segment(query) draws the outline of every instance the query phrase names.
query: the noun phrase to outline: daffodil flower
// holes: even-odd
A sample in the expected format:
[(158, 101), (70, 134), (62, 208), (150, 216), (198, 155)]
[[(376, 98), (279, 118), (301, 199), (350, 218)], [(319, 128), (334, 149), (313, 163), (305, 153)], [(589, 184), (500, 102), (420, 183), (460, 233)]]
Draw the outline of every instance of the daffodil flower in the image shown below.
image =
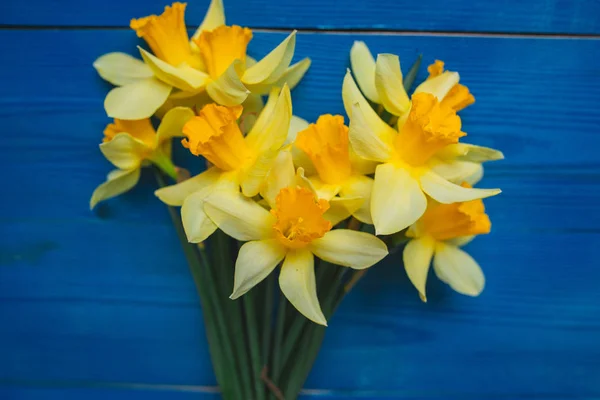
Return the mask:
[(100, 144), (100, 149), (103, 154), (117, 169), (110, 172), (107, 177), (107, 181), (96, 188), (90, 200), (90, 209), (94, 208), (98, 202), (114, 197), (131, 189), (139, 180), (141, 167), (152, 163), (174, 178), (176, 177), (175, 167), (171, 161), (171, 137), (181, 136), (182, 128), (187, 121), (194, 116), (192, 109), (179, 107), (173, 109), (166, 114), (156, 132), (149, 119), (135, 120), (121, 120), (117, 119), (106, 127), (102, 144)]
[[(422, 300), (426, 301), (425, 285), (432, 258), (435, 272), (439, 279), (450, 285), (457, 292), (471, 296), (478, 296), (484, 288), (485, 279), (480, 267), (474, 259), (459, 247), (471, 241), (476, 235), (490, 233), (491, 223), (481, 199), (471, 201), (449, 204), (441, 204), (431, 200), (426, 211), (422, 217), (408, 229), (407, 234), (411, 239), (407, 244), (403, 253), (404, 265), (408, 276), (412, 283), (418, 291)], [(463, 185), (469, 187), (468, 183)]]
[(344, 116), (326, 114), (319, 117), (316, 123), (310, 125), (306, 122), (306, 127), (296, 134), (294, 145), (302, 152), (305, 157), (300, 157), (296, 152), (296, 164), (309, 171), (315, 170), (313, 174), (307, 174), (319, 197), (329, 201), (331, 207), (329, 213), (332, 217), (331, 220), (334, 225), (352, 215), (360, 221), (365, 223), (372, 224), (372, 219), (370, 213), (370, 199), (373, 179), (364, 175), (374, 172), (375, 164), (360, 158), (351, 150), (348, 135), (348, 128), (344, 123)]
[(235, 266), (234, 287), (231, 298), (235, 299), (243, 295), (265, 278), (282, 262), (279, 284), (283, 293), (294, 307), (309, 319), (319, 324), (327, 325), (317, 297), (314, 264), (314, 256), (331, 263), (357, 269), (362, 269), (372, 266), (388, 254), (386, 245), (379, 239), (367, 233), (343, 229), (331, 230), (333, 224), (324, 217), (330, 205), (327, 200), (319, 199), (311, 188), (303, 183), (302, 177), (294, 174), (291, 158), (283, 155), (277, 158), (280, 164), (271, 168), (267, 188), (262, 193), (270, 212), (254, 201), (240, 194), (233, 196), (229, 190), (216, 190), (205, 199), (205, 211), (213, 222), (227, 234), (238, 240), (247, 242), (241, 247)]
[[(365, 43), (361, 41), (355, 41), (350, 53), (352, 70), (361, 89), (365, 96), (374, 103), (383, 105), (386, 110), (393, 115), (401, 117), (411, 109), (411, 101), (403, 85), (403, 75), (401, 69), (399, 57), (392, 54), (379, 54), (376, 61)], [(431, 93), (444, 105), (458, 111), (473, 103), (475, 99), (466, 86), (459, 84), (459, 73), (444, 70), (444, 62), (438, 60), (427, 68), (430, 74), (427, 80), (418, 86), (413, 93)]]
[(500, 160), (504, 158), (503, 152), (491, 148), (464, 143), (458, 143), (447, 146), (435, 154), (435, 156), (429, 161), (433, 171), (449, 181), (458, 184), (465, 182), (473, 186), (482, 178), (484, 172), (482, 163), (489, 161)]
[(160, 189), (155, 192), (159, 199), (169, 205), (182, 207), (182, 222), (189, 241), (196, 243), (205, 241), (218, 227), (204, 212), (204, 200), (214, 189), (226, 187), (230, 196), (237, 196), (241, 187), (244, 195), (250, 197), (257, 195), (265, 178), (287, 137), (292, 111), (292, 107), (289, 87), (285, 84), (281, 91), (273, 90), (266, 104), (249, 133), (244, 138), (237, 121), (243, 111), (241, 106), (227, 107), (214, 104), (207, 105), (183, 127), (183, 132), (186, 137), (182, 142), (194, 155), (202, 156), (213, 165), (204, 172), (181, 183)]
[(246, 55), (247, 46), (252, 37), (252, 30), (238, 26), (226, 26), (222, 0), (212, 0), (204, 20), (190, 41), (184, 21), (185, 3), (175, 3), (166, 7), (164, 13), (132, 20), (130, 25), (137, 35), (145, 40), (152, 52), (139, 48), (143, 62), (123, 53), (109, 53), (95, 61), (94, 66), (103, 78), (117, 86), (107, 94), (104, 105), (108, 116), (123, 119), (140, 119), (152, 116), (170, 98), (182, 98), (198, 95), (205, 92), (217, 103), (228, 106), (240, 105), (251, 93), (257, 95), (268, 94), (272, 87), (282, 87), (285, 82), (293, 88), (300, 80), (310, 65), (310, 59), (305, 59), (289, 67), (295, 48), (295, 31), (291, 34), (265, 57), (257, 62)]
[(426, 194), (443, 204), (472, 200), (492, 196), (500, 193), (500, 189), (481, 189), (465, 188), (452, 183), (435, 171), (432, 164), (433, 156), (447, 146), (458, 143), (458, 139), (466, 135), (461, 129), (461, 121), (452, 108), (442, 105), (435, 96), (429, 93), (418, 93), (413, 95), (411, 108), (396, 130), (383, 121), (371, 107), (361, 93), (348, 71), (343, 83), (343, 98), (345, 107), (350, 119), (349, 136), (351, 144), (356, 154), (366, 159), (381, 162), (376, 168), (371, 197), (371, 214), (377, 234), (393, 234), (411, 225), (423, 215), (427, 205)]

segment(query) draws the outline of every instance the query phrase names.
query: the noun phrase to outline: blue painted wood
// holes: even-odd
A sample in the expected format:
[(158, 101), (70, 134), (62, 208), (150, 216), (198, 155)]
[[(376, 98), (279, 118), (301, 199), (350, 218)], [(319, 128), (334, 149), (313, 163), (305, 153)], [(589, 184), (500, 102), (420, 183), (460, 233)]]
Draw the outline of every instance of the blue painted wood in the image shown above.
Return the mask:
[[(301, 2), (290, 0), (260, 0), (244, 1), (224, 0), (228, 23), (260, 28), (305, 29), (329, 30), (342, 29), (393, 30), (412, 31), (540, 33), (561, 34), (600, 34), (600, 3), (595, 0), (527, 0), (521, 1), (507, 0), (485, 1), (443, 0), (417, 1), (373, 0), (339, 1), (305, 0)], [(57, 0), (50, 2), (0, 2), (0, 25), (71, 26), (114, 26), (121, 27), (128, 26), (131, 18), (160, 13), (168, 2), (163, 0), (86, 2), (74, 0)], [(200, 23), (206, 11), (208, 0), (188, 1), (187, 23), (195, 27)]]
[[(504, 194), (486, 202), (494, 224), (493, 233), (468, 246), (487, 274), (487, 289), (479, 299), (464, 298), (433, 279), (428, 287), (429, 304), (420, 303), (395, 256), (369, 272), (331, 322), (324, 346), (306, 387), (328, 391), (326, 398), (507, 398), (592, 398), (600, 396), (600, 347), (598, 342), (600, 309), (596, 250), (600, 244), (598, 137), (600, 85), (594, 58), (600, 48), (600, 40), (325, 34), (302, 34), (298, 35), (297, 57), (313, 56), (313, 67), (293, 94), (295, 114), (314, 120), (321, 112), (343, 112), (340, 89), (352, 40), (366, 40), (375, 52), (398, 52), (407, 63), (420, 51), (430, 60), (439, 57), (458, 70), (477, 97), (477, 103), (463, 113), (465, 128), (474, 142), (504, 149), (508, 160), (489, 166), (485, 185), (503, 187)], [(0, 398), (120, 398), (121, 390), (141, 398), (188, 398), (187, 394), (166, 390), (159, 385), (214, 386), (196, 294), (165, 208), (151, 197), (154, 183), (148, 173), (132, 193), (102, 205), (96, 214), (87, 211), (88, 196), (110, 167), (96, 148), (106, 121), (101, 102), (109, 87), (91, 69), (92, 59), (109, 50), (134, 51), (136, 43), (130, 32), (122, 30), (27, 31), (6, 29), (0, 32), (0, 54), (20, 54), (0, 67), (0, 76), (9, 77), (0, 90), (2, 133), (0, 137), (0, 168), (5, 172), (0, 208), (0, 355)], [(250, 47), (251, 55), (263, 55), (285, 34), (257, 33)], [(180, 163), (198, 169), (194, 159), (178, 151)], [(28, 43), (28, 52), (22, 52), (22, 43)]]

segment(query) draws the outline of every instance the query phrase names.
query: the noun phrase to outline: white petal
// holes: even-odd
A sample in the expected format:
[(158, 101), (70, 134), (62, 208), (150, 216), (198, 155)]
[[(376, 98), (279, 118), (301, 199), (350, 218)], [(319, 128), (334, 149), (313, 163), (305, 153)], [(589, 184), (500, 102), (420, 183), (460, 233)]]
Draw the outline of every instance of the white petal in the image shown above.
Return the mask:
[(381, 102), (387, 111), (396, 116), (402, 116), (411, 108), (411, 102), (404, 88), (403, 78), (398, 55), (388, 54), (379, 54), (377, 58), (375, 76), (375, 85), (379, 95)]
[(462, 294), (473, 296), (478, 296), (482, 291), (485, 285), (485, 278), (477, 262), (468, 254), (464, 251), (454, 246), (442, 243), (436, 245), (434, 260), (434, 270), (439, 279), (450, 285), (456, 291)]
[(371, 196), (371, 213), (377, 234), (392, 234), (404, 229), (416, 222), (424, 214), (427, 204), (427, 200), (421, 189), (417, 180), (411, 176), (409, 172), (403, 169), (398, 168), (391, 164), (382, 164), (377, 167)]
[(204, 191), (204, 197), (209, 193), (211, 186), (215, 184), (221, 175), (221, 171), (213, 167), (191, 178), (179, 183), (156, 190), (154, 193), (162, 202), (172, 206), (181, 206), (187, 197), (193, 193), (199, 191)]
[(355, 41), (350, 52), (351, 68), (361, 90), (368, 99), (375, 103), (380, 103), (379, 95), (375, 86), (375, 76), (376, 64), (373, 56), (365, 43), (361, 41)]
[(240, 104), (246, 100), (250, 92), (240, 80), (240, 72), (243, 70), (241, 61), (235, 60), (217, 80), (212, 81), (207, 85), (206, 90), (212, 99), (219, 104), (226, 106), (235, 106)]
[(150, 118), (167, 99), (173, 87), (154, 78), (149, 78), (141, 80), (119, 87), (113, 88), (107, 95), (104, 102), (104, 107), (106, 112), (109, 117), (127, 120), (132, 120)]
[(342, 197), (362, 197), (364, 200), (358, 209), (352, 213), (353, 216), (363, 223), (374, 224), (371, 215), (371, 195), (374, 182), (372, 178), (360, 175), (350, 177), (341, 188), (340, 195)]
[(205, 200), (205, 204), (204, 209), (209, 216), (221, 230), (238, 240), (245, 241), (267, 239), (273, 237), (273, 225), (275, 222), (275, 217), (257, 203), (245, 197), (240, 193), (229, 190), (215, 190)]
[(199, 91), (209, 82), (210, 78), (208, 74), (184, 64), (176, 67), (160, 59), (138, 46), (141, 55), (145, 62), (152, 70), (157, 78), (164, 82), (181, 90), (187, 92), (192, 92)]
[(246, 84), (253, 85), (268, 82), (273, 82), (280, 78), (289, 66), (293, 56), (295, 48), (295, 41), (296, 31), (293, 31), (290, 35), (266, 56), (244, 72), (241, 80)]
[(98, 186), (94, 191), (90, 200), (90, 209), (94, 208), (98, 202), (117, 196), (129, 190), (136, 185), (139, 180), (140, 174), (140, 169), (138, 168), (131, 170), (113, 170), (109, 175), (107, 181)]
[(446, 71), (441, 74), (433, 78), (427, 80), (420, 84), (415, 90), (413, 94), (424, 92), (425, 93), (429, 93), (435, 96), (440, 102), (447, 94), (459, 81), (459, 74), (456, 72)]
[(275, 200), (281, 189), (288, 187), (294, 186), (296, 178), (292, 157), (290, 151), (282, 150), (277, 156), (273, 165), (266, 178), (265, 184), (263, 186), (261, 192), (262, 197), (267, 201), (271, 208), (275, 208), (276, 203)]
[(182, 221), (185, 232), (189, 242), (194, 243), (199, 243), (205, 241), (210, 235), (216, 231), (217, 225), (209, 218), (204, 209), (205, 204), (204, 202), (214, 185), (204, 190), (197, 191), (186, 197), (183, 203), (181, 210)]
[(367, 268), (375, 264), (384, 258), (388, 253), (388, 249), (384, 242), (369, 233), (344, 229), (336, 229), (328, 232), (321, 238), (314, 240), (310, 245), (310, 249), (315, 255), (321, 259), (334, 264), (349, 267), (355, 269), (362, 269)]
[(116, 86), (120, 86), (132, 83), (141, 80), (153, 77), (153, 72), (144, 62), (124, 53), (116, 52), (103, 55), (93, 62), (93, 66), (102, 78)]
[(222, 0), (211, 0), (210, 4), (204, 18), (202, 22), (196, 31), (193, 35), (190, 44), (194, 50), (198, 47), (193, 40), (196, 39), (200, 36), (203, 31), (210, 31), (215, 29), (220, 26), (225, 25), (225, 16), (223, 4)]
[(327, 323), (319, 303), (316, 290), (316, 283), (314, 267), (314, 258), (311, 252), (305, 249), (301, 249), (288, 252), (283, 263), (279, 278), (279, 282), (282, 292), (294, 307), (307, 318), (316, 323), (327, 326)]
[(447, 161), (439, 160), (440, 161), (430, 162), (431, 168), (434, 172), (452, 183), (459, 184), (466, 182), (473, 186), (483, 177), (483, 166), (479, 163), (466, 161), (452, 160)]
[(420, 181), (423, 191), (435, 200), (441, 203), (448, 204), (458, 202), (463, 202), (493, 196), (501, 193), (501, 189), (484, 189), (466, 188), (455, 184), (448, 181), (432, 171), (428, 171), (420, 176)]
[(410, 240), (407, 244), (403, 252), (403, 261), (406, 272), (413, 285), (418, 291), (422, 300), (426, 302), (426, 283), (427, 277), (435, 247), (435, 240), (425, 237), (422, 238)]
[(191, 108), (185, 107), (175, 107), (166, 113), (162, 119), (157, 131), (157, 139), (158, 143), (168, 140), (174, 137), (183, 136), (182, 129), (186, 122), (188, 122), (195, 115)]
[(286, 249), (281, 245), (277, 239), (267, 239), (269, 240), (252, 241), (245, 243), (240, 249), (235, 265), (234, 288), (230, 298), (235, 299), (243, 295), (259, 283), (269, 275), (285, 257), (286, 253)]
[(104, 156), (116, 167), (123, 170), (129, 170), (139, 168), (141, 163), (151, 150), (146, 143), (131, 136), (129, 133), (121, 132), (116, 135), (112, 140), (100, 144), (100, 149)]

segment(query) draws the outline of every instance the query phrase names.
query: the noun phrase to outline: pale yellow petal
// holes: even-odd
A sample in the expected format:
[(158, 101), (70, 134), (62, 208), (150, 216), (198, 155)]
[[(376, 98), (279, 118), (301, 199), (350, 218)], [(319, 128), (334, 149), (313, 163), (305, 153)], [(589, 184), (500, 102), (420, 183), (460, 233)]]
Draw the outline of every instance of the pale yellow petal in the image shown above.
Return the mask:
[(418, 291), (422, 300), (426, 302), (426, 285), (427, 277), (435, 247), (435, 242), (432, 238), (424, 237), (422, 238), (414, 239), (409, 241), (403, 251), (403, 261), (406, 272), (412, 284)]
[(455, 143), (457, 144), (452, 144), (445, 147), (435, 155), (441, 158), (452, 159), (456, 159), (464, 161), (476, 162), (480, 163), (484, 162), (504, 159), (504, 154), (500, 151), (492, 148), (463, 143)]
[(104, 107), (106, 112), (109, 117), (127, 120), (132, 120), (148, 118), (152, 116), (157, 110), (167, 99), (172, 89), (170, 85), (166, 84), (155, 78), (150, 78), (141, 80), (119, 87), (113, 88), (107, 95), (104, 102)]
[(291, 153), (287, 150), (282, 150), (277, 156), (272, 167), (267, 176), (264, 184), (261, 189), (261, 195), (268, 203), (271, 208), (275, 208), (276, 204), (275, 199), (281, 189), (295, 185), (295, 172)]
[(390, 164), (382, 164), (377, 167), (371, 196), (371, 214), (377, 235), (392, 234), (401, 231), (416, 222), (424, 213), (427, 205), (427, 200), (421, 189), (417, 180), (407, 171)]
[(360, 105), (357, 103), (352, 106), (353, 115), (350, 119), (349, 130), (349, 140), (353, 150), (357, 155), (368, 160), (383, 162), (387, 161), (392, 158), (393, 150), (392, 143), (382, 139), (382, 136), (377, 133), (372, 127), (367, 120)]
[(338, 194), (341, 189), (341, 185), (333, 184), (328, 184), (324, 182), (317, 176), (313, 176), (308, 178), (310, 182), (312, 187), (313, 187), (317, 194), (318, 198), (328, 200), (328, 201)]
[(238, 105), (244, 102), (250, 93), (250, 92), (240, 80), (240, 73), (242, 69), (242, 64), (240, 60), (235, 60), (221, 76), (216, 80), (212, 81), (207, 85), (206, 90), (212, 99), (219, 104), (227, 106), (233, 106)]
[(376, 63), (373, 56), (365, 43), (361, 41), (355, 41), (350, 52), (350, 58), (352, 71), (364, 95), (370, 100), (375, 103), (380, 103), (380, 99), (375, 84), (375, 79)]
[(193, 50), (197, 50), (197, 46), (194, 41), (200, 36), (203, 31), (210, 31), (215, 29), (220, 26), (225, 25), (226, 19), (222, 0), (211, 0), (210, 4), (204, 18), (202, 22), (193, 35), (191, 39), (190, 44)]
[(436, 160), (430, 163), (430, 167), (434, 172), (450, 182), (460, 185), (464, 182), (468, 183), (473, 187), (483, 176), (483, 167), (480, 163), (455, 160), (446, 161), (442, 160)]
[[(349, 71), (347, 71), (343, 82), (342, 93), (343, 101), (346, 112), (350, 120), (350, 127), (351, 131), (353, 119), (360, 118), (360, 124), (355, 123), (355, 129), (361, 128), (361, 131), (355, 132), (355, 136), (361, 134), (378, 137), (378, 141), (383, 143), (390, 149), (397, 132), (379, 117), (375, 111), (371, 107), (356, 85)], [(360, 110), (360, 115), (353, 115), (355, 109)], [(353, 143), (353, 147), (357, 154), (362, 155), (355, 147)], [(361, 132), (365, 130), (369, 132)], [(359, 140), (355, 137), (355, 141)]]
[(215, 184), (221, 176), (221, 171), (213, 167), (191, 178), (179, 183), (156, 190), (154, 193), (162, 202), (172, 206), (181, 206), (186, 198), (193, 193), (200, 191), (204, 191), (204, 198), (208, 194), (211, 189), (211, 186)]
[(287, 68), (283, 74), (274, 82), (269, 82), (261, 84), (249, 85), (251, 84), (246, 84), (249, 90), (254, 94), (267, 95), (273, 87), (281, 87), (286, 83), (292, 90), (299, 83), (310, 66), (312, 61), (308, 58), (306, 58), (301, 61)]
[(137, 168), (132, 170), (113, 170), (109, 175), (107, 181), (98, 186), (94, 191), (90, 200), (90, 209), (92, 209), (96, 206), (98, 202), (117, 196), (129, 190), (135, 186), (139, 180), (140, 174), (140, 169)]
[(184, 64), (176, 67), (158, 58), (140, 47), (138, 47), (141, 55), (145, 62), (152, 70), (158, 79), (183, 91), (190, 92), (196, 92), (202, 90), (210, 80), (209, 75), (188, 65)]
[(350, 150), (350, 160), (353, 172), (365, 175), (369, 175), (374, 173), (377, 165), (378, 165), (378, 161), (369, 160), (358, 155), (356, 153), (351, 147)]
[(269, 275), (285, 257), (286, 253), (286, 249), (281, 245), (277, 239), (266, 239), (268, 240), (252, 241), (248, 242), (241, 246), (235, 265), (234, 285), (233, 292), (229, 298), (235, 299), (245, 294)]
[(447, 240), (446, 239), (446, 243), (453, 245), (457, 247), (461, 247), (466, 245), (475, 239), (476, 235), (472, 235), (468, 236), (463, 236), (454, 238)]
[(350, 217), (354, 211), (358, 209), (364, 201), (364, 199), (355, 197), (348, 198), (335, 197), (329, 200), (329, 209), (324, 213), (323, 217), (330, 222), (334, 226)]
[(215, 224), (226, 233), (238, 240), (244, 241), (268, 239), (273, 236), (273, 225), (275, 222), (275, 217), (261, 206), (252, 200), (245, 197), (240, 193), (229, 190), (215, 190), (205, 200), (204, 208), (206, 212)]
[(294, 142), (296, 138), (298, 132), (305, 130), (309, 127), (309, 122), (297, 116), (293, 115), (290, 120), (290, 125), (285, 143), (285, 144), (289, 144)]
[(314, 258), (312, 253), (305, 249), (301, 249), (288, 252), (284, 260), (279, 278), (280, 287), (283, 293), (291, 304), (308, 319), (316, 323), (327, 326), (327, 323), (319, 303), (316, 290), (316, 283), (314, 267)]
[(402, 116), (411, 108), (411, 102), (404, 88), (403, 81), (403, 77), (398, 56), (391, 54), (379, 54), (377, 58), (375, 74), (375, 85), (379, 95), (381, 102), (387, 111), (396, 116)]
[(334, 264), (349, 267), (355, 269), (362, 269), (367, 268), (375, 264), (384, 258), (388, 253), (388, 249), (384, 242), (373, 235), (365, 232), (343, 229), (336, 229), (328, 232), (321, 238), (314, 240), (310, 245), (310, 249), (315, 255), (321, 259)]
[(261, 134), (266, 128), (270, 121), (279, 97), (281, 90), (278, 88), (273, 88), (270, 92), (266, 103), (259, 114), (253, 126), (250, 131), (247, 135), (247, 139), (250, 143), (255, 140), (253, 137)]
[(501, 189), (486, 189), (466, 188), (450, 182), (434, 172), (430, 170), (421, 175), (420, 180), (422, 190), (435, 200), (441, 203), (447, 204), (459, 202), (463, 202), (493, 196), (501, 193)]
[(244, 72), (242, 80), (245, 84), (252, 85), (261, 84), (267, 82), (275, 82), (281, 77), (288, 67), (292, 59), (295, 48), (295, 41), (296, 31), (293, 31), (290, 35), (266, 56)]
[(199, 243), (204, 241), (217, 230), (217, 225), (209, 218), (204, 209), (204, 202), (214, 185), (204, 190), (199, 190), (186, 197), (181, 208), (181, 215), (183, 225), (188, 241), (192, 243)]
[(434, 270), (439, 279), (446, 283), (456, 291), (462, 294), (473, 296), (477, 296), (483, 291), (485, 284), (485, 277), (478, 263), (468, 254), (464, 251), (452, 245), (441, 243), (436, 244), (434, 260)]
[(258, 130), (253, 128), (246, 138), (246, 142), (250, 148), (259, 154), (268, 150), (276, 150), (282, 147), (286, 140), (288, 134), (292, 112), (291, 94), (288, 86), (284, 85), (273, 108), (269, 108), (269, 104), (263, 109), (263, 113), (269, 113), (269, 119), (263, 124), (260, 115), (257, 124), (260, 122), (262, 130)]
[(371, 215), (371, 194), (373, 186), (373, 180), (372, 178), (360, 175), (355, 175), (350, 178), (341, 186), (340, 197), (358, 197), (365, 200), (360, 205), (352, 214), (355, 218), (364, 223), (373, 224), (373, 221)]
[(115, 166), (120, 169), (127, 170), (138, 168), (143, 160), (150, 154), (151, 150), (144, 142), (133, 137), (127, 133), (121, 132), (114, 136), (112, 140), (100, 144), (100, 149), (104, 156)]
[(186, 122), (195, 116), (193, 110), (187, 107), (175, 107), (165, 114), (157, 130), (157, 142), (160, 143), (175, 137), (183, 136), (182, 129)]
[(257, 158), (252, 166), (243, 172), (240, 183), (244, 196), (249, 197), (253, 197), (257, 195), (265, 182), (267, 175), (271, 169), (280, 150), (270, 149), (260, 154)]
[(440, 102), (447, 94), (459, 81), (459, 74), (456, 72), (446, 71), (441, 74), (433, 78), (428, 79), (419, 85), (415, 90), (413, 94), (424, 92), (425, 93), (429, 93), (435, 96)]
[(94, 61), (93, 66), (102, 78), (116, 86), (120, 86), (132, 83), (141, 80), (154, 77), (152, 70), (143, 62), (125, 53), (115, 52), (103, 55)]

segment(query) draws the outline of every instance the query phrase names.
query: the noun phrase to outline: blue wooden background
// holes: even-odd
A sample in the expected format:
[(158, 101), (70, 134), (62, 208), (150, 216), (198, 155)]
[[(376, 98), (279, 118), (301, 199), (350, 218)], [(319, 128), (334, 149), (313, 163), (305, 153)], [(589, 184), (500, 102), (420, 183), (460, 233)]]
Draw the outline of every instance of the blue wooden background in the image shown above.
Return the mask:
[[(504, 194), (486, 201), (493, 223), (493, 233), (467, 246), (486, 271), (487, 286), (480, 299), (462, 297), (432, 278), (428, 286), (429, 304), (421, 303), (395, 256), (369, 272), (331, 321), (323, 349), (308, 380), (304, 398), (496, 399), (600, 399), (600, 159), (600, 2), (596, 0), (499, 0), (494, 2), (461, 0), (400, 1), (284, 0), (225, 0), (228, 22), (257, 28), (249, 53), (261, 57), (292, 28), (298, 28), (296, 59), (310, 55), (314, 64), (293, 94), (294, 113), (312, 121), (321, 113), (343, 113), (340, 89), (352, 41), (365, 40), (374, 52), (394, 52), (409, 63), (421, 52), (427, 64), (437, 57), (458, 71), (478, 102), (460, 114), (472, 142), (502, 149), (508, 159), (486, 168), (486, 186), (503, 188)], [(91, 65), (95, 57), (117, 49), (135, 54), (136, 36), (127, 27), (129, 18), (162, 11), (163, 0), (133, 1), (32, 0), (0, 3), (0, 165), (2, 188), (0, 207), (0, 399), (217, 399), (196, 292), (165, 207), (152, 196), (154, 183), (149, 173), (132, 193), (101, 205), (94, 214), (87, 209), (90, 193), (110, 168), (97, 149), (106, 121), (101, 103), (110, 87), (97, 76)], [(191, 0), (187, 21), (192, 27), (202, 19), (208, 0)]]

